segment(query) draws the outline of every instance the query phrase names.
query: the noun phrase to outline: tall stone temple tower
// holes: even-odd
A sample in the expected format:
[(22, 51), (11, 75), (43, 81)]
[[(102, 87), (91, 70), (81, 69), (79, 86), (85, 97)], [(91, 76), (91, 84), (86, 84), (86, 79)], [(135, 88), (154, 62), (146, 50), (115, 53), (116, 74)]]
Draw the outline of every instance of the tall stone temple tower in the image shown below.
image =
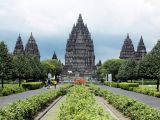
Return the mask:
[(19, 33), (18, 39), (17, 39), (15, 47), (13, 53), (14, 57), (16, 55), (24, 55), (25, 53), (23, 43), (20, 35)]
[(127, 38), (124, 40), (124, 44), (123, 45), (120, 53), (120, 57), (118, 58), (123, 59), (131, 59), (140, 60), (144, 57), (147, 52), (146, 53), (146, 48), (144, 44), (142, 36), (141, 36), (137, 49), (137, 51), (134, 50), (134, 45), (133, 47), (132, 41), (129, 37), (129, 34), (127, 34)]
[(122, 59), (125, 59), (134, 58), (135, 54), (134, 47), (132, 43), (132, 41), (129, 37), (129, 34), (127, 34), (127, 37), (124, 41), (124, 45), (123, 43), (122, 49), (120, 53), (120, 57), (118, 58)]
[(142, 36), (141, 36), (137, 49), (136, 55), (136, 59), (139, 60), (143, 58), (146, 54), (147, 52), (146, 53), (146, 48), (144, 44)]
[(30, 36), (30, 37), (26, 45), (25, 50), (25, 54), (28, 55), (33, 55), (37, 56), (38, 59), (40, 59), (40, 55), (39, 51), (38, 46), (32, 34), (32, 32)]
[(67, 71), (72, 71), (71, 73), (74, 75), (78, 73), (81, 76), (90, 75), (94, 72), (95, 68), (95, 61), (94, 46), (92, 38), (91, 40), (91, 35), (88, 29), (87, 25), (84, 25), (83, 20), (81, 14), (79, 14), (79, 17), (77, 21), (76, 25), (74, 24), (71, 32), (67, 41), (66, 47), (65, 60), (65, 65), (64, 69), (66, 74), (69, 72)]

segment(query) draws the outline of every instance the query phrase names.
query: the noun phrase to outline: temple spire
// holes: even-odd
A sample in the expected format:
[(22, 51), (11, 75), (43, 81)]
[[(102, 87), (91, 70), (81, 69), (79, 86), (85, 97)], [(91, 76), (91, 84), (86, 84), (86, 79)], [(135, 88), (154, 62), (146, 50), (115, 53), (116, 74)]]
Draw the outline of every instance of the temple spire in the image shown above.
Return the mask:
[(28, 55), (33, 55), (38, 56), (36, 57), (40, 59), (40, 55), (39, 51), (38, 46), (34, 37), (33, 36), (32, 31), (31, 34), (26, 45), (25, 49), (25, 53)]
[(127, 39), (131, 39), (129, 37), (129, 33), (127, 33)]
[(143, 37), (141, 36), (137, 49), (136, 56), (137, 61), (138, 60), (142, 59), (147, 52), (146, 53), (146, 48), (144, 44)]
[(13, 53), (15, 55), (24, 55), (25, 52), (24, 51), (23, 43), (21, 38), (20, 33), (17, 39), (15, 47)]
[(80, 14), (79, 13), (78, 22), (83, 22), (82, 15)]
[(127, 38), (124, 40), (124, 44), (123, 45), (120, 53), (120, 57), (118, 58), (125, 59), (134, 58), (135, 56), (134, 45), (133, 47), (132, 41), (129, 37), (129, 34), (127, 34)]
[(54, 59), (58, 60), (57, 56), (55, 52), (55, 50), (52, 58), (53, 59)]

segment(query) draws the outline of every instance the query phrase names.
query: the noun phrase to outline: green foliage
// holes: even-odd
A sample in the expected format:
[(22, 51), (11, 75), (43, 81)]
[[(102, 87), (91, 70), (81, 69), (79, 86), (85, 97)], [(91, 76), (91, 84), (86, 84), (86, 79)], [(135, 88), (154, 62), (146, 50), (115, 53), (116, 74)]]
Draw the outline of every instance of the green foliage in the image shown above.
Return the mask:
[[(157, 84), (157, 80), (144, 80), (143, 83), (143, 85), (156, 85)], [(142, 80), (135, 80), (132, 82), (139, 83), (141, 85), (142, 84)]]
[[(132, 120), (159, 120), (160, 118), (160, 111), (149, 106), (143, 103), (137, 101), (126, 96), (115, 94), (111, 92), (105, 90), (101, 90), (100, 88), (101, 93), (101, 97), (102, 96), (111, 104), (117, 109), (123, 113), (123, 114), (127, 116)], [(91, 88), (94, 89), (94, 87)]]
[(51, 73), (53, 75), (58, 75), (62, 73), (63, 67), (61, 63), (59, 61), (55, 59), (50, 59), (52, 60), (46, 60), (41, 62), (44, 69), (46, 73)]
[(85, 86), (75, 85), (77, 86), (72, 87), (66, 97), (66, 99), (65, 103), (62, 104), (60, 108), (61, 111), (60, 112), (59, 119), (62, 120), (111, 120), (108, 115), (104, 112), (102, 108), (99, 107), (96, 103), (95, 97), (93, 95)]
[(127, 90), (130, 90), (131, 87), (139, 87), (139, 83), (133, 83), (121, 82), (122, 83), (114, 82), (109, 82), (105, 81), (104, 84), (108, 86), (120, 88)]
[(126, 80), (124, 81), (131, 79), (131, 80), (135, 78), (136, 78), (137, 68), (137, 62), (135, 60), (131, 59), (128, 60), (122, 64), (118, 72), (117, 77), (119, 79), (122, 81), (123, 81)]
[(12, 94), (23, 92), (26, 90), (22, 87), (20, 86), (19, 88), (18, 84), (4, 84), (4, 88), (2, 88), (4, 89), (0, 88), (0, 96), (6, 96)]
[(135, 88), (139, 87), (139, 83), (129, 83), (121, 82), (123, 83), (119, 83), (119, 87), (123, 89), (128, 90), (132, 87), (137, 87)]
[(158, 91), (154, 88), (146, 87), (140, 87), (136, 88), (133, 88), (132, 91), (145, 94), (148, 95), (158, 97), (160, 97), (160, 92), (156, 92)]
[(41, 110), (49, 105), (54, 100), (59, 96), (63, 94), (62, 93), (70, 87), (71, 87), (71, 85), (67, 85), (66, 87), (66, 85), (61, 88), (62, 89), (50, 90), (51, 91), (41, 93), (37, 95), (35, 95), (24, 100), (15, 102), (10, 105), (4, 107), (0, 109), (0, 118), (3, 120), (32, 120), (35, 115)]
[(42, 86), (43, 88), (43, 83), (41, 82), (25, 82), (27, 83), (22, 83), (22, 87), (26, 89), (32, 90), (41, 88)]
[(103, 64), (99, 69), (98, 72), (101, 76), (105, 77), (107, 73), (108, 74), (112, 74), (113, 80), (117, 79), (115, 77), (117, 74), (120, 67), (125, 61), (126, 60), (118, 59), (110, 59), (112, 60), (108, 60), (105, 62)]
[[(144, 58), (144, 59), (141, 60), (138, 66), (138, 73), (139, 77), (149, 78), (156, 79), (160, 80), (160, 41), (159, 39), (157, 43), (154, 47), (151, 51), (151, 52), (147, 54)], [(157, 91), (159, 91), (159, 81), (157, 81)]]
[(0, 77), (2, 81), (2, 88), (3, 86), (3, 81), (4, 79), (8, 79), (8, 77), (11, 77), (12, 71), (12, 57), (9, 53), (7, 47), (4, 42), (0, 42)]
[(105, 81), (104, 84), (108, 86), (119, 88), (119, 83), (117, 82), (111, 82)]

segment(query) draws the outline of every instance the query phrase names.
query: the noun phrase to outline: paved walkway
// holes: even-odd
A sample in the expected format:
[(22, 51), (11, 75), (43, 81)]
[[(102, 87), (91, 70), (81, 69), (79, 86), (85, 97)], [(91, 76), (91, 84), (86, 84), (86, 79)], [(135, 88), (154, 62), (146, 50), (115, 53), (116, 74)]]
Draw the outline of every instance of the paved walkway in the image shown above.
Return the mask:
[(99, 85), (100, 87), (107, 90), (117, 94), (121, 94), (137, 100), (144, 103), (149, 105), (157, 109), (160, 109), (160, 98), (158, 98), (142, 94), (138, 93), (125, 90), (118, 88), (111, 87), (103, 85)]
[[(50, 89), (47, 89), (47, 87), (44, 87), (40, 89), (32, 90), (27, 91), (22, 93), (14, 94), (8, 96), (4, 96), (0, 97), (0, 107), (2, 107), (9, 104), (10, 103), (14, 102), (18, 100), (21, 100), (34, 95), (39, 93), (47, 91), (51, 89), (54, 89), (54, 85), (53, 87), (52, 85)], [(57, 86), (57, 87), (58, 88), (60, 85)]]

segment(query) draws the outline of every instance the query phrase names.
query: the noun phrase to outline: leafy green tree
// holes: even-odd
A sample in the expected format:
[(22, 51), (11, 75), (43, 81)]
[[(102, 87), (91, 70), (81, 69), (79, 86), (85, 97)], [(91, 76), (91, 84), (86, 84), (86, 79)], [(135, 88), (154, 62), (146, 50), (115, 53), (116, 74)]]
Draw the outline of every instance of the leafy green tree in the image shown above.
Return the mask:
[(4, 42), (0, 42), (0, 75), (2, 83), (2, 89), (4, 86), (3, 87), (4, 83), (4, 79), (9, 77), (11, 75), (12, 69), (12, 58), (8, 51), (8, 49), (5, 43)]
[(159, 73), (160, 69), (160, 40), (158, 40), (157, 44), (154, 46), (150, 53), (147, 54), (142, 61), (140, 61), (138, 68), (138, 76), (144, 77), (147, 78), (157, 79), (157, 91), (159, 91), (159, 77), (160, 71)]
[(124, 79), (126, 81), (127, 80), (131, 80), (131, 83), (134, 78), (135, 80), (137, 73), (136, 75), (137, 71), (137, 63), (134, 59), (130, 59), (128, 60), (122, 64), (118, 72), (118, 73), (117, 77), (122, 80)]
[(15, 57), (14, 55), (13, 62), (13, 67), (14, 69), (13, 74), (14, 78), (18, 78), (19, 80), (19, 87), (21, 83), (21, 80), (25, 78), (30, 78), (27, 76), (31, 76), (32, 70), (30, 66), (29, 62), (26, 56), (24, 55), (16, 55)]
[(110, 59), (112, 60), (108, 60), (105, 62), (104, 63), (102, 66), (101, 71), (102, 69), (102, 74), (104, 75), (108, 74), (112, 74), (112, 78), (114, 82), (115, 81), (117, 80), (116, 77), (117, 73), (118, 75), (118, 71), (120, 67), (125, 61), (126, 60), (120, 59)]
[(57, 60), (53, 59), (49, 60), (46, 60), (41, 62), (43, 66), (43, 67), (47, 74), (50, 73), (53, 75), (55, 75), (55, 79), (57, 80), (58, 76), (62, 73), (63, 69), (63, 67), (61, 63)]

